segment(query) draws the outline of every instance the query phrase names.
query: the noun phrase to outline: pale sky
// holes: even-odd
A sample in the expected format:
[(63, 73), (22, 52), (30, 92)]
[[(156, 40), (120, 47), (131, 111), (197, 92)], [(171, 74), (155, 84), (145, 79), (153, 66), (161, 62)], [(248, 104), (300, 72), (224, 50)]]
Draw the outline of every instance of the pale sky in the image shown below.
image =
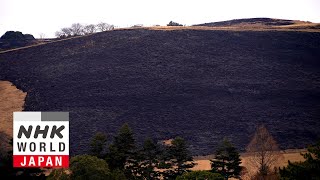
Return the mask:
[(44, 33), (48, 37), (54, 37), (54, 33), (58, 30), (64, 27), (69, 27), (72, 23), (93, 24), (100, 22), (105, 22), (120, 27), (131, 26), (135, 24), (142, 24), (146, 26), (151, 26), (156, 24), (165, 25), (171, 20), (182, 24), (189, 25), (234, 19), (247, 18), (264, 17), (288, 19), (309, 21), (320, 23), (320, 0), (192, 0), (97, 0), (0, 0), (0, 36), (9, 30), (20, 31), (25, 34), (28, 33), (38, 37), (40, 33)]

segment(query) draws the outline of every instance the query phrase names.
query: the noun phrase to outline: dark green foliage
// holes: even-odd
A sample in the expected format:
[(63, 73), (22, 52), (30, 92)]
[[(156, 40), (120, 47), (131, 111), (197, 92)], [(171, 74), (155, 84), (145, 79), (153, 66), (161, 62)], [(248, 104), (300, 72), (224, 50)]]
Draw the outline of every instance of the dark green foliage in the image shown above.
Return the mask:
[[(45, 179), (45, 177), (43, 173), (43, 170), (38, 168), (13, 168), (13, 158), (12, 160), (13, 155), (13, 151), (11, 150), (6, 153), (4, 152), (0, 152), (0, 179), (12, 179), (16, 178), (35, 179)], [(12, 138), (8, 143), (10, 145), (10, 149), (12, 149), (13, 142)], [(2, 133), (0, 133), (0, 136), (2, 136)]]
[(106, 145), (107, 139), (105, 134), (100, 132), (98, 132), (92, 139), (90, 145), (90, 151), (91, 155), (96, 156), (99, 158), (103, 158), (104, 156), (104, 150)]
[(127, 160), (132, 156), (133, 156), (135, 148), (135, 140), (132, 131), (128, 125), (129, 124), (124, 124), (120, 129), (118, 133), (114, 138), (114, 142), (109, 146), (109, 152), (107, 156), (107, 161), (111, 169), (113, 170), (115, 169), (124, 170)]
[(220, 146), (217, 149), (215, 153), (214, 159), (211, 160), (211, 164), (212, 172), (221, 174), (225, 177), (238, 177), (240, 173), (242, 168), (240, 166), (241, 162), (240, 155), (236, 149), (231, 143), (228, 139), (224, 139)]
[(166, 179), (174, 179), (178, 176), (190, 171), (189, 168), (191, 168), (196, 164), (193, 162), (193, 158), (190, 153), (186, 142), (184, 139), (180, 137), (176, 137), (172, 142), (172, 144), (167, 148), (168, 154), (169, 164), (171, 165), (171, 169), (166, 171), (165, 170), (165, 175)]
[(107, 164), (105, 161), (94, 156), (86, 155), (80, 155), (73, 157), (70, 161), (71, 179), (86, 180), (91, 180), (89, 179), (96, 180), (101, 179), (106, 179), (110, 178), (110, 172)]
[(224, 180), (224, 178), (221, 174), (209, 172), (207, 171), (191, 171), (193, 172), (188, 172), (183, 174), (183, 175), (177, 177), (176, 180)]
[(130, 170), (132, 175), (140, 179), (159, 179), (160, 175), (161, 174), (154, 169), (158, 168), (162, 152), (161, 151), (159, 145), (154, 142), (154, 141), (150, 139), (146, 139), (144, 143), (142, 148), (138, 151), (136, 153), (134, 157), (134, 158), (129, 160), (129, 164), (126, 168)]
[(54, 169), (46, 179), (49, 180), (58, 180), (56, 179), (63, 180), (70, 180), (71, 178), (71, 174), (68, 174), (65, 169)]
[(315, 144), (315, 145), (308, 147), (308, 152), (302, 155), (305, 159), (305, 161), (303, 162), (297, 162), (293, 163), (289, 162), (288, 166), (282, 169), (280, 169), (280, 174), (282, 179), (288, 179), (297, 180), (301, 179), (308, 180), (319, 180), (320, 178), (320, 141)]
[(143, 160), (141, 166), (143, 167), (141, 172), (143, 177), (147, 179), (157, 179), (159, 176), (158, 172), (155, 171), (155, 168), (158, 167), (159, 163), (159, 160), (162, 153), (159, 146), (154, 141), (150, 139), (146, 139), (143, 145), (143, 148), (141, 152)]
[(117, 169), (112, 171), (110, 176), (110, 180), (126, 180), (127, 179), (124, 172), (120, 170)]
[(171, 21), (166, 25), (169, 26), (183, 26), (183, 25), (176, 22)]

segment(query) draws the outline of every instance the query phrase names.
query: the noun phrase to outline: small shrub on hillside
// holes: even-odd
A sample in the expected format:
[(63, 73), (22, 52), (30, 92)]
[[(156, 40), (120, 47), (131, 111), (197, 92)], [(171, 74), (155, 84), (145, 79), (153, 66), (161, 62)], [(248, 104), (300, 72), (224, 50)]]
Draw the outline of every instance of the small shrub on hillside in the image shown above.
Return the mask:
[(286, 179), (320, 179), (320, 140), (319, 142), (312, 146), (308, 147), (308, 152), (304, 154), (302, 154), (306, 161), (302, 162), (297, 162), (293, 163), (289, 162), (288, 166), (282, 169), (280, 169), (280, 172), (281, 178)]
[(171, 21), (166, 25), (169, 26), (183, 26), (183, 25), (176, 22)]

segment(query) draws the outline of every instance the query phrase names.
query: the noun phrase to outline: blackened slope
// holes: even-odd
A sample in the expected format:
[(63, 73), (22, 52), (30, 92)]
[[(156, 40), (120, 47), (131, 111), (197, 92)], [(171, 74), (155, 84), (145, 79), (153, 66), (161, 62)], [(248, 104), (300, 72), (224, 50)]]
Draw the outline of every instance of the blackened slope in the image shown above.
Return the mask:
[(282, 19), (264, 18), (249, 18), (245, 19), (238, 19), (223, 21), (207, 23), (195, 25), (196, 26), (201, 26), (220, 27), (232, 26), (251, 25), (258, 25), (256, 24), (267, 26), (283, 26), (287, 25), (302, 24), (300, 23), (307, 24), (313, 24), (310, 22), (302, 21), (290, 20)]
[(196, 154), (212, 153), (214, 146), (225, 136), (230, 137), (237, 146), (243, 149), (247, 143), (257, 124), (264, 122), (283, 148), (301, 147), (319, 138), (320, 124), (320, 70), (320, 34), (300, 32), (239, 32), (190, 30), (173, 31), (123, 30), (96, 34), (91, 36), (21, 50), (0, 55), (0, 79), (12, 81), (18, 88), (28, 92), (25, 110), (48, 111), (70, 111), (71, 127), (71, 149), (73, 154), (86, 151), (88, 142), (95, 132), (102, 131), (112, 134), (125, 122), (129, 122), (140, 140), (144, 137), (149, 136), (159, 139), (171, 138), (179, 135), (185, 137), (191, 145), (192, 151)]

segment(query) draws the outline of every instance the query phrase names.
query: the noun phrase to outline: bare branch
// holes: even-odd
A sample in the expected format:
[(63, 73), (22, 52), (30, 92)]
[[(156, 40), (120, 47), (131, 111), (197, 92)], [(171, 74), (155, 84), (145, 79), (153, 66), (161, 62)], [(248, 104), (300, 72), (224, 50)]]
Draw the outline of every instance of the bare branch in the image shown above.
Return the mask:
[(265, 176), (270, 173), (270, 170), (275, 167), (276, 164), (278, 160), (281, 156), (277, 142), (274, 140), (272, 136), (268, 131), (264, 125), (258, 127), (253, 137), (246, 150), (251, 154), (251, 158), (249, 160), (252, 166), (254, 167), (258, 170), (258, 174), (262, 176)]
[(113, 30), (114, 28), (114, 26), (103, 22), (100, 23), (96, 25), (96, 26), (99, 31), (103, 32), (104, 31)]
[(71, 31), (73, 36), (77, 36), (85, 34), (83, 32), (83, 26), (79, 23), (76, 23), (72, 24), (72, 25), (70, 29)]
[(84, 34), (91, 34), (96, 32), (97, 31), (97, 27), (93, 24), (90, 24), (85, 26), (84, 25), (83, 32), (84, 30)]

